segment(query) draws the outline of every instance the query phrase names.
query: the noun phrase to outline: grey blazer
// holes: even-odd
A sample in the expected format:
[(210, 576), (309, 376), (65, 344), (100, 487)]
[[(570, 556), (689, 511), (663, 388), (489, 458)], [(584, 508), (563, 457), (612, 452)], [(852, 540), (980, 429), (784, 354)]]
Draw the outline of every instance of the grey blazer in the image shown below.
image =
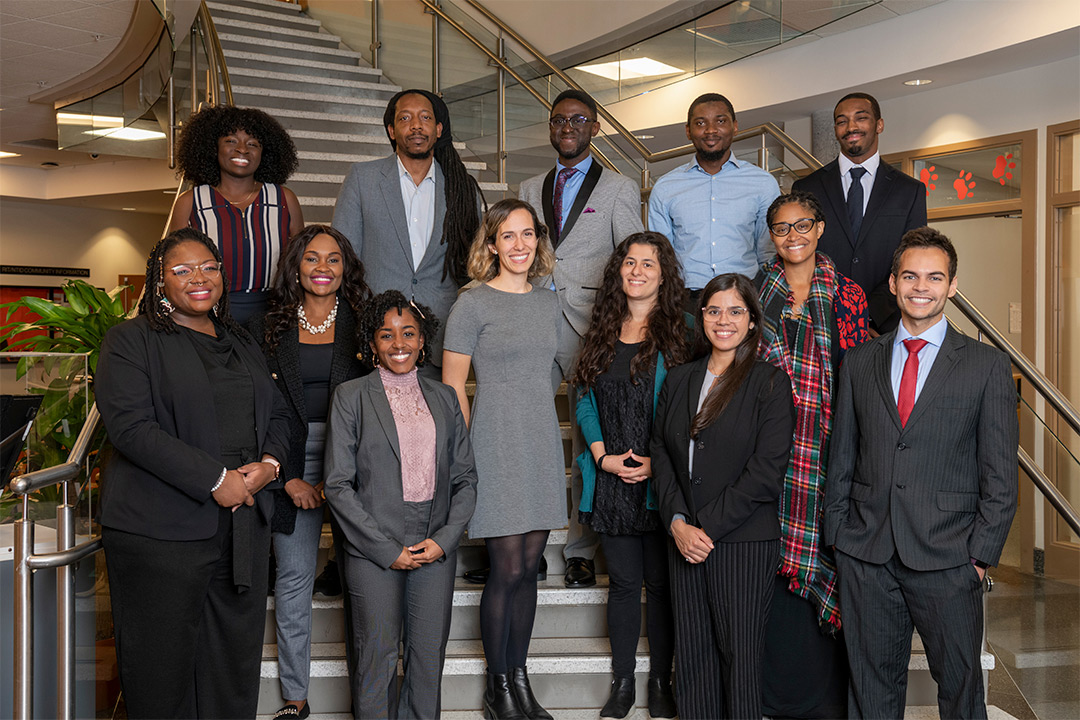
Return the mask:
[(895, 330), (849, 350), (841, 367), (830, 445), (823, 542), (867, 563), (885, 564), (896, 551), (904, 565), (921, 572), (960, 566), (972, 558), (996, 566), (1015, 512), (1018, 486), (1017, 465), (1018, 429), (1016, 392), (1007, 357), (998, 350), (960, 334), (950, 327), (906, 425), (901, 427), (890, 379), (891, 351)]
[[(601, 171), (590, 193), (587, 184), (583, 185), (568, 216), (561, 239), (553, 243), (557, 262), (553, 274), (534, 280), (536, 286), (551, 287), (553, 279), (562, 312), (570, 324), (579, 335), (584, 335), (590, 323), (592, 309), (605, 265), (616, 245), (628, 236), (643, 230), (639, 188), (632, 180), (618, 173), (601, 167), (598, 160), (594, 160), (593, 169)], [(551, 172), (531, 177), (520, 185), (519, 198), (533, 206), (551, 228), (551, 197), (544, 197), (544, 181)]]
[[(328, 424), (325, 463), (325, 495), (345, 538), (345, 550), (387, 569), (398, 558), (404, 545), (404, 504), (401, 473), (401, 453), (411, 449), (400, 447), (395, 421), (379, 373), (373, 372), (366, 376), (342, 383), (334, 393)], [(436, 425), (436, 485), (427, 534), (444, 550), (443, 560), (455, 552), (475, 508), (477, 476), (468, 432), (455, 393), (450, 387), (420, 375), (420, 386)]]
[(386, 158), (353, 164), (340, 190), (333, 217), (333, 226), (349, 239), (364, 266), (366, 281), (375, 295), (393, 288), (419, 303), (429, 306), (440, 320), (440, 326), (430, 348), (436, 364), (440, 363), (445, 321), (460, 289), (452, 277), (442, 278), (446, 247), (441, 242), (446, 211), (445, 178), (439, 164), (435, 161), (435, 215), (431, 238), (419, 267), (414, 270), (405, 209), (401, 194), (396, 154)]

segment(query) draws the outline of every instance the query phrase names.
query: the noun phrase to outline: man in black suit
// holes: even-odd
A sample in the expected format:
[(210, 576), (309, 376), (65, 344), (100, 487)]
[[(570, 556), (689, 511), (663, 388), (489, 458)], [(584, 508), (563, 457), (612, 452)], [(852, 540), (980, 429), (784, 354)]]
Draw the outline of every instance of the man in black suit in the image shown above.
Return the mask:
[(982, 583), (986, 568), (997, 563), (1016, 509), (1018, 427), (1015, 388), (1005, 354), (951, 329), (943, 315), (945, 303), (956, 291), (956, 254), (950, 241), (936, 230), (921, 228), (906, 233), (895, 253), (889, 283), (902, 317), (896, 330), (849, 350), (841, 369), (832, 438), (824, 522), (824, 543), (836, 548), (844, 632), (851, 668), (850, 716), (858, 718), (903, 718), (908, 663), (913, 625), (923, 640), (931, 672), (938, 683), (941, 718), (986, 718), (980, 658), (983, 617)]
[(822, 205), (826, 220), (824, 232), (818, 242), (818, 248), (832, 259), (840, 272), (858, 283), (868, 297), (872, 329), (884, 334), (895, 328), (899, 319), (896, 302), (889, 290), (889, 274), (893, 253), (905, 232), (927, 224), (926, 189), (923, 184), (881, 161), (878, 150), (878, 135), (885, 129), (878, 102), (871, 95), (856, 92), (843, 97), (834, 108), (834, 130), (842, 152), (837, 159), (793, 184), (792, 189), (813, 193)]

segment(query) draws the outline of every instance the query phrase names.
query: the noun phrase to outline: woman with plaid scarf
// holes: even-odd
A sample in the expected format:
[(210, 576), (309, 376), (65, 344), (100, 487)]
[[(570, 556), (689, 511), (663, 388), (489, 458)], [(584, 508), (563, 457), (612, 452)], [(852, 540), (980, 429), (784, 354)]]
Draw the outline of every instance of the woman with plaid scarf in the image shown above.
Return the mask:
[(838, 272), (830, 259), (815, 249), (825, 226), (823, 210), (813, 194), (796, 192), (778, 197), (767, 211), (767, 221), (778, 256), (764, 265), (755, 280), (764, 312), (758, 358), (783, 369), (791, 378), (797, 416), (790, 459), (779, 502), (782, 550), (766, 635), (764, 660), (762, 665), (763, 711), (766, 715), (794, 718), (846, 717), (847, 657), (839, 631), (841, 625), (834, 560), (820, 540), (834, 381), (845, 350), (870, 338), (867, 302), (861, 287)]

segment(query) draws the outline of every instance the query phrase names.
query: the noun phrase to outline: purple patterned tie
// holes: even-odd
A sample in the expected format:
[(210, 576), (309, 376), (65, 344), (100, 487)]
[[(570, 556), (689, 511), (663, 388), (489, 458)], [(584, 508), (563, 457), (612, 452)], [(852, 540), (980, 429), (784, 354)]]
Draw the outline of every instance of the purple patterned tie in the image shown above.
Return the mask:
[(553, 234), (556, 242), (561, 238), (563, 210), (563, 194), (567, 180), (577, 171), (573, 168), (564, 168), (559, 171), (554, 190), (553, 203), (555, 230)]

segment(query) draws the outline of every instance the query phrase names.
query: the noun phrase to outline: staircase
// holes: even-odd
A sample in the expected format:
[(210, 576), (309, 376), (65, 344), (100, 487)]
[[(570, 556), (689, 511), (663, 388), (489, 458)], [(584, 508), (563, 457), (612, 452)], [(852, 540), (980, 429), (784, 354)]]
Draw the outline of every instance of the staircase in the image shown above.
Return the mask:
[[(288, 130), (296, 146), (301, 165), (287, 184), (297, 195), (307, 223), (331, 223), (336, 196), (352, 163), (384, 158), (392, 151), (381, 120), (388, 100), (402, 88), (389, 82), (381, 71), (369, 67), (358, 53), (342, 45), (340, 38), (325, 31), (319, 22), (302, 13), (299, 5), (278, 0), (232, 0), (225, 2), (207, 1), (221, 41), (237, 107), (256, 107), (270, 113)], [(504, 183), (480, 182), (490, 203), (499, 198), (508, 189)], [(466, 167), (476, 175), (488, 169), (485, 162), (465, 161)], [(464, 143), (454, 144), (461, 155), (468, 153)]]

